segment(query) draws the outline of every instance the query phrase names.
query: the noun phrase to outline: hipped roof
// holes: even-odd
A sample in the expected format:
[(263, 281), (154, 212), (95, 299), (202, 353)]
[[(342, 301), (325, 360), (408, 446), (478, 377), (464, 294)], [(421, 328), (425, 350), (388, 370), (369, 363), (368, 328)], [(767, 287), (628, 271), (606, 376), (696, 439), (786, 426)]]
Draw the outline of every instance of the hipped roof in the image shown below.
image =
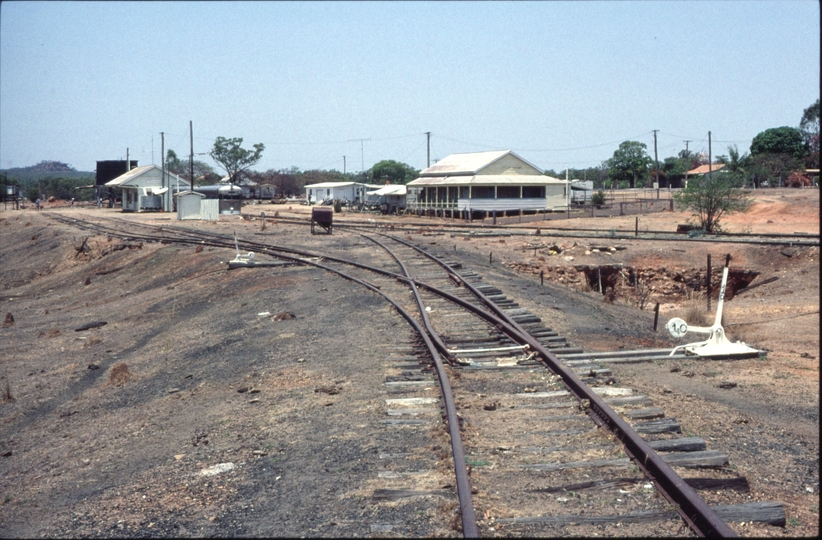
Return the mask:
[[(705, 164), (687, 172), (688, 175), (700, 175), (709, 173), (709, 165)], [(711, 166), (711, 171), (716, 171), (726, 166), (721, 163), (716, 163)]]
[(544, 175), (461, 175), (457, 176), (445, 176), (423, 177), (416, 179), (407, 185), (412, 186), (461, 186), (494, 185), (511, 185), (538, 186), (545, 185), (566, 184), (564, 180)]
[(540, 172), (544, 171), (543, 170), (519, 156), (510, 150), (501, 150), (497, 151), (492, 151), (468, 153), (459, 153), (450, 155), (424, 170), (420, 172), (420, 177), (435, 176), (473, 175), (478, 173), (492, 164), (506, 156), (510, 155)]

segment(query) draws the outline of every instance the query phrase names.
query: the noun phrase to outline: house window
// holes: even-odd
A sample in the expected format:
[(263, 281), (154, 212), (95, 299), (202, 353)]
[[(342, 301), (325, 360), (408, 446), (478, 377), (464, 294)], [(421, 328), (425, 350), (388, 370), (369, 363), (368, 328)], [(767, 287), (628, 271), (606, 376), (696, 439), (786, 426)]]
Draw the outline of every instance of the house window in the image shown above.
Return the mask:
[(497, 199), (503, 199), (520, 198), (520, 186), (497, 186)]
[(532, 198), (545, 198), (545, 186), (523, 186), (522, 191), (523, 189), (522, 197), (531, 199)]
[(493, 186), (472, 186), (472, 199), (493, 199), (495, 191)]

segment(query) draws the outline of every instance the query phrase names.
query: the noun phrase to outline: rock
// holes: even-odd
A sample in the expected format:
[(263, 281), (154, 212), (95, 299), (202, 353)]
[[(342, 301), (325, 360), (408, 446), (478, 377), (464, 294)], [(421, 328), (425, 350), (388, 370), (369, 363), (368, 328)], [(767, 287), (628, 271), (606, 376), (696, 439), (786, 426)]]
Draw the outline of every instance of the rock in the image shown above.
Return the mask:
[(91, 370), (96, 370), (100, 369), (99, 365), (92, 363), (88, 365), (88, 369)]
[(230, 462), (225, 463), (220, 463), (202, 470), (198, 473), (202, 476), (212, 476), (233, 470), (235, 468), (235, 464)]
[(2, 325), (3, 328), (7, 328), (13, 326), (14, 324), (14, 319), (13, 315), (9, 312), (8, 312)]
[(718, 387), (722, 389), (729, 389), (737, 387), (737, 383), (732, 381), (724, 381), (720, 383), (719, 383)]
[(799, 254), (799, 248), (795, 247), (785, 247), (780, 250), (781, 254), (789, 258), (791, 258)]
[(236, 390), (238, 391), (236, 392), (241, 393), (245, 393), (249, 390), (248, 389), (247, 387), (242, 387)]
[(172, 394), (180, 391), (180, 388), (176, 388), (170, 388), (167, 392), (170, 394)]

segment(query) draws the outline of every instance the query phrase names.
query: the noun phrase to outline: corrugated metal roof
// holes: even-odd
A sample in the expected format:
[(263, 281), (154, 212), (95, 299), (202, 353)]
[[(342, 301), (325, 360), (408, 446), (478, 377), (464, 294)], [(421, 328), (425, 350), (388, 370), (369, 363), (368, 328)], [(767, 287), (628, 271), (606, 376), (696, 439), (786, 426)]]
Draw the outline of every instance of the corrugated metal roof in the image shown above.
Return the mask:
[(386, 196), (387, 195), (407, 195), (407, 187), (404, 185), (387, 185), (376, 190), (367, 192), (368, 195)]
[(467, 175), (465, 176), (442, 176), (418, 178), (408, 184), (408, 186), (458, 186), (481, 185), (542, 185), (565, 184), (564, 180), (544, 175)]
[(306, 188), (327, 188), (346, 187), (354, 185), (361, 185), (359, 186), (365, 185), (355, 182), (321, 182), (323, 183), (312, 184), (303, 186)]
[[(154, 164), (152, 164), (135, 168), (113, 179), (105, 184), (107, 186), (114, 186), (112, 187), (127, 185), (131, 182), (150, 170), (156, 169), (162, 172), (161, 168)], [(165, 172), (171, 180), (180, 182), (182, 184), (189, 187), (189, 182), (168, 171)]]
[(501, 159), (509, 155), (541, 173), (543, 170), (510, 150), (500, 150), (481, 152), (452, 154), (424, 170), (420, 173), (420, 177), (433, 176), (474, 175)]
[[(709, 171), (709, 165), (705, 164), (687, 172), (688, 175), (694, 175), (707, 174)], [(726, 166), (724, 165), (726, 164), (716, 163), (711, 166), (711, 171), (716, 171)]]

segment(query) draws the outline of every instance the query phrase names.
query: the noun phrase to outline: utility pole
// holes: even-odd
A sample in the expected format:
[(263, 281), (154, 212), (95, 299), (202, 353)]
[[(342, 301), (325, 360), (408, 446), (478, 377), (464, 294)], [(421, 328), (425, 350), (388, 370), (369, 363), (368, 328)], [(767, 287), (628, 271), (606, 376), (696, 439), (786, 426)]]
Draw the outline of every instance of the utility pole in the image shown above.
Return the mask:
[(688, 188), (687, 187), (688, 175), (688, 170), (690, 166), (690, 162), (689, 146), (689, 142), (693, 142), (690, 140), (684, 140), (686, 141), (682, 141), (686, 144), (686, 157), (689, 161), (689, 162), (686, 166), (685, 177), (685, 183), (684, 187)]
[(430, 136), (431, 132), (426, 132), (427, 140), (427, 168), (430, 167)]
[(364, 171), (364, 141), (367, 140), (372, 140), (369, 138), (365, 138), (367, 139), (353, 139), (349, 140), (349, 142), (358, 141), (362, 142), (361, 143), (361, 171)]
[[(164, 132), (161, 132), (161, 162), (162, 164), (161, 169), (162, 173), (161, 187), (165, 187), (166, 173), (166, 165), (164, 157)], [(166, 200), (167, 196), (163, 195), (164, 201)], [(164, 203), (164, 211), (166, 205)]]
[(343, 173), (345, 176), (346, 172), (346, 157), (347, 156), (343, 155), (344, 165), (344, 169)]
[[(657, 188), (659, 190), (659, 173), (658, 169), (659, 165), (658, 161), (657, 144), (657, 132), (660, 130), (653, 130), (654, 136), (654, 142), (655, 164), (655, 177)], [(659, 191), (657, 192), (657, 198), (659, 198)]]
[(711, 177), (712, 173), (712, 163), (711, 142), (711, 133), (709, 130), (708, 135), (709, 157), (709, 167), (708, 172), (709, 178)]
[(193, 154), (194, 156), (193, 149), (193, 123), (194, 122), (190, 121), (190, 184), (192, 191), (193, 189), (194, 180), (193, 173)]

